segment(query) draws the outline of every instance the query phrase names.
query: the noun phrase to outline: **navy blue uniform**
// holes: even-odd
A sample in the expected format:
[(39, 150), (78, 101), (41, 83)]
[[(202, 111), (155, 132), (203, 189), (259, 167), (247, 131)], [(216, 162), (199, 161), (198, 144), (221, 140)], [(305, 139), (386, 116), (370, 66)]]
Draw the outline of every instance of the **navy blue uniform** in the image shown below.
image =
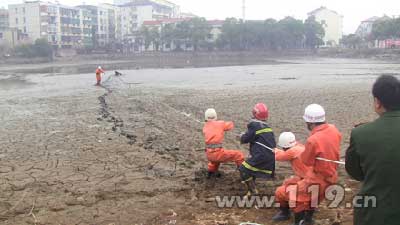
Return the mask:
[(246, 133), (241, 136), (241, 143), (243, 144), (250, 143), (250, 157), (241, 165), (239, 169), (241, 173), (242, 177), (244, 181), (258, 177), (259, 178), (270, 178), (274, 177), (275, 169), (275, 153), (265, 147), (266, 146), (273, 149), (276, 147), (275, 137), (273, 131), (265, 122), (252, 119), (248, 125), (248, 129)]

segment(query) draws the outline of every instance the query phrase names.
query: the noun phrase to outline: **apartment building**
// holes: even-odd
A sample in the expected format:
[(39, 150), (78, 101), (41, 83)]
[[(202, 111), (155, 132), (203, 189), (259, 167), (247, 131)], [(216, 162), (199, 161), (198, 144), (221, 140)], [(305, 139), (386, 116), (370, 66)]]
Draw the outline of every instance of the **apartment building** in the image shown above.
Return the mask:
[(92, 17), (92, 24), (91, 22), (92, 27), (93, 43), (95, 47), (101, 47), (106, 45), (114, 41), (115, 41), (115, 31), (116, 27), (115, 20), (115, 10), (109, 7), (105, 7), (90, 5), (81, 5), (76, 8), (84, 9), (89, 11)]
[(31, 41), (42, 38), (48, 40), (49, 43), (60, 48), (84, 47), (92, 45), (92, 16), (90, 11), (83, 9), (46, 2), (38, 1), (31, 2), (25, 2), (21, 4), (17, 4), (9, 5), (9, 21), (10, 27), (20, 30), (22, 33), (26, 34)]
[(114, 0), (114, 4), (120, 6), (125, 5), (129, 5), (144, 6), (142, 5), (152, 6), (152, 8), (154, 12), (154, 16), (157, 17), (163, 17), (161, 18), (156, 18), (154, 19), (171, 18), (175, 18), (179, 17), (180, 13), (180, 7), (177, 5), (169, 1), (165, 0)]
[(339, 42), (343, 35), (343, 16), (336, 12), (325, 7), (321, 7), (309, 13), (308, 12), (308, 16), (314, 16), (316, 20), (317, 21), (323, 25), (325, 31), (325, 35), (323, 39), (324, 43), (324, 45), (328, 47), (336, 46), (340, 43)]
[(0, 9), (0, 31), (5, 30), (9, 28), (9, 15), (8, 10), (4, 9)]
[(165, 0), (115, 0), (115, 4), (101, 4), (97, 6), (91, 5), (81, 5), (74, 7), (67, 6), (57, 3), (51, 3), (38, 0), (36, 1), (25, 1), (21, 4), (15, 4), (9, 5), (9, 25), (27, 36), (32, 42), (40, 38), (48, 40), (51, 44), (60, 48), (100, 47), (108, 46), (109, 44), (118, 43), (125, 41), (132, 42), (145, 21), (159, 20), (173, 18), (179, 18), (180, 14), (179, 6)]
[(131, 33), (139, 30), (145, 21), (158, 20), (166, 19), (171, 18), (180, 18), (180, 10), (179, 6), (173, 3), (163, 0), (115, 0), (115, 4), (122, 8), (122, 13), (125, 17), (125, 23), (130, 25), (129, 29), (131, 30)]
[(9, 17), (8, 10), (4, 9), (0, 9), (0, 41), (4, 40), (5, 36), (5, 32), (9, 29)]

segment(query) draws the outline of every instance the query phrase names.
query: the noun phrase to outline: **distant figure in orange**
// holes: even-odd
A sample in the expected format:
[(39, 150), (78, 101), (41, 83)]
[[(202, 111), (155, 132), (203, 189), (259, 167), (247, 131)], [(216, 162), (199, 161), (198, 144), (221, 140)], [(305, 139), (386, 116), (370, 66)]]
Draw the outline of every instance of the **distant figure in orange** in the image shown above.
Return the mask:
[(101, 68), (103, 67), (99, 66), (96, 71), (96, 78), (97, 82), (96, 85), (100, 86), (101, 84), (101, 77), (103, 73), (104, 75), (105, 71)]

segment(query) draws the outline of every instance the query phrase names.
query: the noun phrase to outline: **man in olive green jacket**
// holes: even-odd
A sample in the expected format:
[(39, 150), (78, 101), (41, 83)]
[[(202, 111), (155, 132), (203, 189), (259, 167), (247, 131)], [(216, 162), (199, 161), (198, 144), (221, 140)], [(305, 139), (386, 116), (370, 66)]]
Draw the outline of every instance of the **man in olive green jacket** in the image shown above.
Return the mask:
[(362, 186), (354, 206), (354, 225), (400, 225), (400, 83), (398, 79), (392, 76), (381, 76), (375, 83), (373, 87), (372, 93), (374, 97), (374, 106), (379, 118), (373, 122), (356, 127), (352, 132), (350, 141), (350, 145), (346, 153), (346, 171), (355, 179), (362, 182)]

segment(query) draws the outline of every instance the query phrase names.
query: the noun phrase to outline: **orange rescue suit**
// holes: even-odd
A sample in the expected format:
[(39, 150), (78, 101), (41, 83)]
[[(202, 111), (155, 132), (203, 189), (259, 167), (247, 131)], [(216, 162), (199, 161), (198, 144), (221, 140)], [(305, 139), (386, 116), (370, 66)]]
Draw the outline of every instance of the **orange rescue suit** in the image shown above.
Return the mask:
[[(286, 187), (282, 186), (277, 189), (275, 195), (277, 203), (278, 202), (283, 206), (287, 205), (292, 206), (293, 211), (296, 213), (312, 209), (318, 205), (325, 197), (325, 190), (331, 185), (337, 183), (337, 164), (329, 162), (322, 161), (315, 159), (318, 157), (336, 161), (340, 160), (340, 145), (342, 136), (335, 126), (330, 124), (323, 124), (313, 129), (310, 136), (307, 140), (304, 151), (300, 156), (301, 161), (310, 168), (306, 173), (304, 178), (297, 180), (295, 184), (297, 192), (295, 195), (289, 193)], [(318, 185), (318, 195), (313, 195), (310, 191), (314, 185)], [(312, 196), (315, 196), (319, 199), (312, 199)]]
[(305, 148), (305, 146), (299, 143), (296, 144), (296, 145), (289, 149), (285, 151), (279, 149), (275, 149), (275, 157), (276, 161), (280, 161), (282, 162), (286, 161), (290, 162), (295, 175), (300, 178), (305, 178), (307, 171), (311, 169), (305, 165), (300, 158), (300, 155), (304, 152)]
[(234, 126), (233, 122), (217, 121), (209, 121), (204, 124), (203, 131), (206, 147), (206, 153), (208, 161), (209, 161), (208, 166), (208, 172), (214, 172), (218, 171), (220, 163), (233, 162), (238, 166), (240, 166), (244, 160), (244, 156), (242, 152), (238, 150), (228, 150), (223, 148), (222, 146), (224, 139), (224, 135), (226, 131), (233, 130)]
[(97, 84), (100, 84), (101, 80), (101, 74), (104, 73), (104, 70), (98, 68), (97, 70), (96, 68), (96, 76)]

